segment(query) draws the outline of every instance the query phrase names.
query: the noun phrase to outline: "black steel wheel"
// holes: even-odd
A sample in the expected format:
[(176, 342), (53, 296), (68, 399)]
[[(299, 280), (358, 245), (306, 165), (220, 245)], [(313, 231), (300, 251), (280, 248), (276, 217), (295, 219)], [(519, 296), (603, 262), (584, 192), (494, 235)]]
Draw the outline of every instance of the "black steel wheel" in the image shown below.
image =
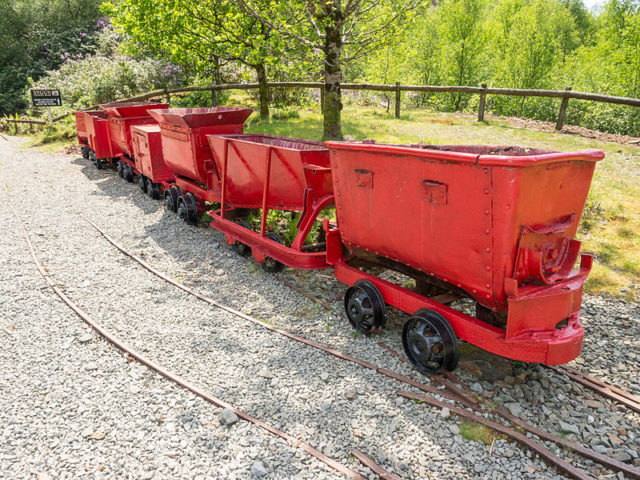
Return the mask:
[(177, 206), (177, 214), (179, 218), (187, 223), (193, 224), (197, 224), (197, 206), (195, 198), (192, 193), (187, 193), (178, 197)]
[(133, 168), (128, 163), (124, 162), (123, 168), (123, 172), (124, 178), (127, 182), (132, 183), (134, 180), (135, 175), (133, 171)]
[[(236, 241), (233, 246), (234, 249), (240, 256), (247, 257), (251, 255), (251, 247), (238, 241)], [(236, 223), (244, 228), (251, 229), (249, 225), (245, 220), (241, 220)]]
[(386, 324), (386, 306), (383, 298), (377, 287), (371, 281), (360, 279), (345, 292), (344, 303), (347, 318), (353, 327), (359, 331), (366, 334), (370, 333), (376, 328), (383, 328)]
[(124, 166), (123, 162), (119, 160), (117, 163), (117, 172), (119, 177), (124, 178)]
[(179, 191), (178, 187), (174, 186), (165, 191), (164, 196), (165, 194), (165, 209), (172, 212), (177, 212), (177, 202), (180, 195), (180, 191)]
[(140, 188), (144, 194), (148, 192), (147, 181), (146, 177), (142, 175), (139, 175), (138, 181)]
[(402, 336), (405, 353), (414, 366), (421, 372), (425, 374), (434, 374), (443, 370), (452, 371), (456, 368), (460, 354), (458, 340), (453, 329), (445, 317), (435, 311), (428, 309), (421, 309), (408, 319), (404, 326)]
[(151, 179), (147, 178), (146, 180), (147, 188), (147, 192), (149, 196), (153, 199), (159, 199), (160, 197), (160, 189), (159, 184), (153, 182)]
[(90, 149), (87, 145), (83, 145), (81, 149), (82, 157), (86, 159), (90, 158), (89, 157)]
[[(262, 269), (266, 272), (271, 273), (277, 273), (283, 270), (284, 266), (282, 263), (272, 258), (265, 255), (265, 262), (261, 264)], [(281, 244), (282, 242), (279, 237), (275, 232), (269, 232), (265, 234), (265, 238), (267, 238)]]

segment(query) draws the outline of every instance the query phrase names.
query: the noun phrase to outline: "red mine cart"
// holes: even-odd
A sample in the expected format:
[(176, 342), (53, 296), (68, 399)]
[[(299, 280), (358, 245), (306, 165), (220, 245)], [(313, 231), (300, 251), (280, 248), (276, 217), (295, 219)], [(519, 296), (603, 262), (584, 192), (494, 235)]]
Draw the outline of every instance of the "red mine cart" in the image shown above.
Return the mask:
[[(302, 269), (327, 268), (325, 249), (326, 243), (319, 242), (312, 246), (304, 244), (320, 212), (333, 202), (333, 189), (328, 150), (320, 143), (267, 135), (232, 135), (224, 136), (208, 135), (208, 139), (212, 149), (217, 169), (221, 173), (222, 183), (221, 209), (211, 213), (213, 219), (211, 226), (225, 233), (229, 244), (237, 244), (241, 251), (248, 252), (247, 246), (251, 248), (255, 259), (271, 271), (280, 269), (283, 264)], [(267, 217), (270, 210), (298, 212), (295, 237), (290, 246), (284, 245), (275, 231), (267, 232)], [(254, 232), (243, 218), (239, 221), (238, 215), (233, 215), (235, 222), (228, 218), (227, 205), (237, 209), (261, 210), (259, 233)], [(310, 252), (314, 248), (322, 251)]]
[(139, 181), (142, 191), (149, 194), (153, 199), (159, 199), (162, 191), (168, 189), (172, 185), (175, 180), (173, 173), (165, 163), (162, 148), (160, 125), (143, 125), (131, 127), (134, 151), (134, 155), (139, 172)]
[(213, 108), (190, 108), (155, 110), (149, 113), (157, 120), (161, 127), (162, 147), (166, 163), (175, 176), (176, 185), (165, 192), (165, 204), (167, 208), (179, 214), (180, 218), (192, 223), (197, 222), (198, 214), (204, 211), (204, 202), (220, 202), (220, 176), (216, 170), (206, 135), (211, 134), (234, 134), (243, 132), (244, 122), (251, 113), (251, 109), (235, 107), (215, 107)]
[[(354, 326), (365, 330), (384, 325), (384, 302), (413, 315), (404, 327), (403, 340), (408, 357), (420, 369), (427, 372), (454, 368), (457, 361), (457, 337), (496, 354), (517, 360), (555, 364), (568, 362), (579, 354), (584, 333), (579, 320), (583, 284), (591, 267), (592, 257), (583, 254), (578, 271), (571, 271), (579, 255), (580, 243), (574, 239), (596, 162), (604, 157), (602, 151), (590, 150), (569, 153), (513, 147), (461, 146), (402, 146), (327, 142), (330, 151), (340, 238), (353, 257), (377, 263), (414, 277), (422, 292), (411, 291), (361, 271), (340, 255), (335, 235), (330, 235), (328, 257), (334, 265), (337, 278), (351, 286), (345, 298), (347, 313)], [(476, 300), (476, 319), (445, 305), (461, 295)]]
[(84, 114), (85, 120), (84, 120), (88, 141), (88, 146), (90, 150), (89, 157), (94, 163), (98, 169), (102, 169), (103, 165), (105, 161), (111, 163), (114, 157), (111, 144), (108, 120), (107, 114), (102, 111), (86, 111)]
[(168, 107), (168, 104), (151, 102), (141, 102), (139, 103), (117, 103), (100, 105), (100, 108), (108, 114), (109, 120), (109, 126), (113, 155), (115, 157), (119, 157), (118, 172), (122, 177), (131, 182), (139, 171), (135, 164), (131, 127), (137, 125), (142, 125), (155, 124), (156, 122), (149, 114), (149, 110), (154, 109), (163, 109)]
[(85, 159), (89, 159), (89, 153), (88, 140), (85, 125), (84, 111), (75, 111), (74, 114), (76, 123), (77, 135), (79, 145), (82, 145), (81, 152), (82, 150), (82, 155)]

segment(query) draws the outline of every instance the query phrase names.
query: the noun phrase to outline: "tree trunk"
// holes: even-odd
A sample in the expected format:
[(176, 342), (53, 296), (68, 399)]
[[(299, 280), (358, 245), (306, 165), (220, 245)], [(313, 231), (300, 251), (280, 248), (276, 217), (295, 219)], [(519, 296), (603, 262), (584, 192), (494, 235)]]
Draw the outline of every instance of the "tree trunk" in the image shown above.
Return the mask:
[(342, 107), (340, 86), (342, 73), (341, 68), (342, 38), (339, 26), (333, 26), (326, 29), (326, 34), (324, 50), (325, 55), (324, 72), (325, 92), (324, 109), (323, 113), (324, 117), (324, 131), (323, 138), (339, 140), (342, 139), (341, 123), (341, 111)]
[(269, 117), (269, 91), (267, 83), (267, 76), (266, 72), (265, 65), (261, 63), (255, 66), (259, 88), (260, 114), (260, 119), (267, 120)]

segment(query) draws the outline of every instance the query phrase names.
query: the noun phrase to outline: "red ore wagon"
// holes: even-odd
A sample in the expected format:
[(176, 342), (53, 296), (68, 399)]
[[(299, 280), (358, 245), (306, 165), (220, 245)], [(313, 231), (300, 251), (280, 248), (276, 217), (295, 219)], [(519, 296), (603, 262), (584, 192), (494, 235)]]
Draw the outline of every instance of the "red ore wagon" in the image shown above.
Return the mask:
[(85, 126), (85, 119), (83, 111), (75, 111), (74, 113), (76, 125), (78, 144), (82, 146), (81, 149), (83, 158), (87, 159), (89, 158), (89, 154), (88, 139)]
[(89, 154), (88, 158), (91, 159), (98, 169), (102, 169), (105, 162), (112, 163), (114, 155), (113, 156), (109, 128), (107, 113), (101, 111), (88, 111), (84, 112), (84, 119), (85, 127), (88, 139)]
[(220, 202), (220, 177), (215, 165), (206, 136), (210, 134), (237, 134), (243, 132), (245, 121), (253, 111), (247, 108), (221, 106), (210, 108), (187, 108), (157, 109), (149, 112), (160, 125), (164, 157), (168, 167), (174, 173), (176, 185), (165, 191), (165, 206), (170, 210), (176, 212), (184, 220), (190, 223), (197, 222), (198, 214), (204, 212), (204, 202)]
[[(329, 155), (325, 146), (321, 143), (268, 135), (255, 134), (251, 135), (209, 135), (208, 138), (221, 179), (221, 205), (219, 210), (210, 213), (212, 219), (211, 226), (225, 233), (228, 243), (236, 246), (241, 254), (252, 252), (255, 259), (268, 271), (277, 271), (285, 265), (301, 269), (330, 268), (326, 261), (325, 242), (308, 243), (310, 231), (318, 226), (316, 222), (320, 213), (334, 202)], [(268, 224), (269, 212), (276, 210), (290, 223), (285, 229), (291, 238), (285, 239), (283, 233), (276, 230), (283, 227), (276, 222)], [(249, 215), (255, 217), (256, 225), (250, 225)], [(324, 236), (324, 232), (320, 227), (319, 232)]]
[[(414, 146), (329, 142), (338, 224), (338, 229), (327, 229), (328, 261), (334, 265), (336, 278), (350, 286), (345, 296), (346, 313), (353, 326), (365, 332), (385, 326), (385, 302), (411, 315), (403, 328), (403, 344), (408, 357), (418, 369), (426, 373), (454, 369), (459, 357), (458, 338), (510, 359), (549, 364), (566, 363), (579, 355), (584, 334), (579, 317), (583, 284), (592, 265), (592, 256), (583, 254), (575, 271), (581, 243), (574, 239), (597, 161), (604, 157), (600, 150), (568, 152), (512, 147), (469, 146)], [(416, 287), (413, 291), (363, 271), (362, 266), (378, 265), (414, 278)], [(476, 306), (476, 316), (468, 315), (448, 305), (465, 298)]]
[(155, 119), (150, 116), (149, 110), (154, 109), (167, 109), (169, 105), (165, 103), (145, 102), (139, 102), (137, 103), (116, 103), (100, 105), (100, 108), (108, 114), (110, 136), (113, 156), (119, 158), (118, 165), (118, 174), (130, 182), (133, 182), (135, 174), (139, 174), (139, 170), (136, 166), (135, 161), (131, 128), (137, 125), (148, 125), (156, 124)]
[(146, 193), (152, 198), (159, 199), (161, 195), (161, 192), (169, 188), (173, 185), (175, 178), (172, 171), (168, 167), (165, 162), (163, 154), (161, 138), (161, 131), (159, 125), (139, 125), (131, 128), (136, 165), (139, 171), (139, 182), (141, 190)]

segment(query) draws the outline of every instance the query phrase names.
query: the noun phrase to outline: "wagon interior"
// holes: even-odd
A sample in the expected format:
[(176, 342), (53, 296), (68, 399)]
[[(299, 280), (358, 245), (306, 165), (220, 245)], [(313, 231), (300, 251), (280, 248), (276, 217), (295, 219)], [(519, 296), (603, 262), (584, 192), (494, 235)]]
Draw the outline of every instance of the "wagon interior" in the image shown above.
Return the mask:
[(169, 124), (189, 128), (196, 128), (206, 126), (222, 125), (243, 124), (251, 114), (253, 110), (249, 108), (235, 107), (212, 107), (210, 108), (165, 108), (152, 110), (148, 113), (160, 123)]
[(168, 107), (168, 104), (156, 102), (139, 102), (135, 103), (113, 103), (100, 105), (100, 108), (108, 114), (117, 117), (132, 117), (147, 116), (149, 115), (148, 111), (151, 109), (158, 108), (160, 109)]
[(498, 146), (476, 145), (442, 145), (420, 144), (406, 145), (408, 147), (429, 150), (448, 151), (462, 153), (467, 153), (479, 155), (497, 155), (520, 156), (528, 156), (558, 153), (558, 151), (545, 149), (532, 148), (516, 146)]

